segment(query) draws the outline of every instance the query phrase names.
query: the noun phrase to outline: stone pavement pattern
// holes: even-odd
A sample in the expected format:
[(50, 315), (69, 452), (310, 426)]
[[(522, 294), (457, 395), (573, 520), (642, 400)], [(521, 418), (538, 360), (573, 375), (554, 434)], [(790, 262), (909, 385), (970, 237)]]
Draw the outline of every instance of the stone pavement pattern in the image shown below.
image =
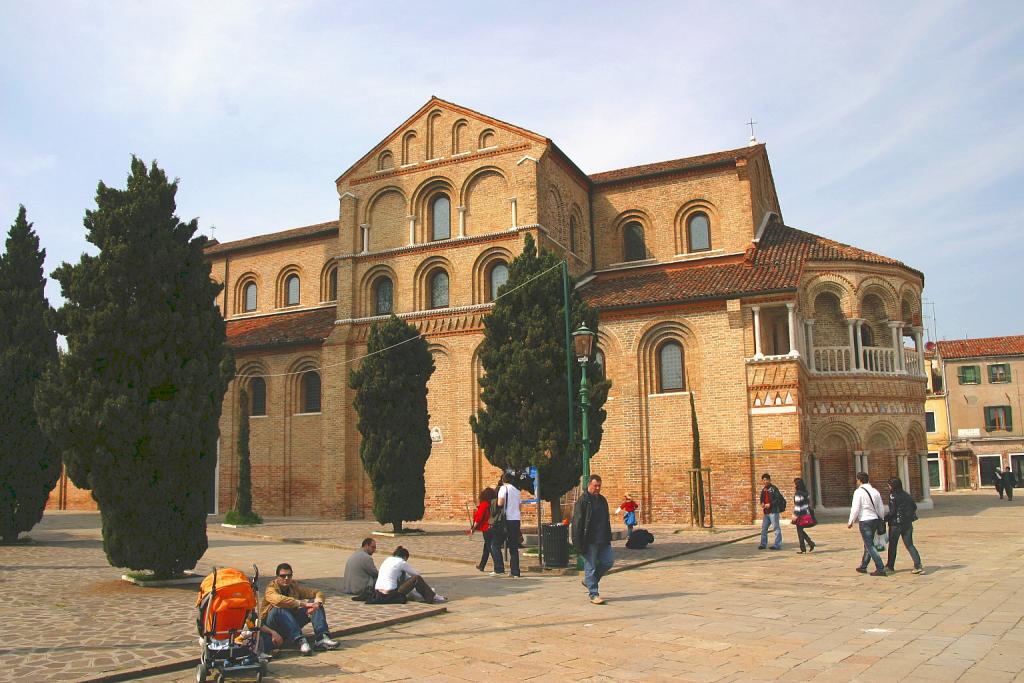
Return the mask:
[[(935, 511), (923, 511), (914, 533), (928, 573), (915, 577), (904, 549), (898, 555), (896, 576), (880, 579), (853, 572), (860, 558), (858, 534), (838, 521), (825, 522), (810, 532), (820, 546), (813, 554), (795, 555), (795, 530), (786, 526), (784, 551), (758, 551), (753, 539), (611, 575), (601, 584), (607, 605), (589, 605), (577, 577), (488, 578), (465, 566), (427, 561), (416, 563), (452, 601), (447, 615), (343, 639), (342, 649), (310, 658), (288, 658), (270, 663), (273, 681), (504, 681), (508, 680), (717, 681), (807, 680), (822, 681), (1024, 681), (1024, 538), (1020, 502), (1006, 503), (987, 493), (937, 496)], [(183, 683), (192, 677), (186, 673), (153, 677), (152, 681)]]
[[(97, 513), (57, 513), (48, 515), (31, 533), (36, 544), (0, 548), (0, 572), (9, 595), (0, 605), (0, 620), (6, 631), (0, 650), (0, 681), (70, 681), (86, 679), (106, 673), (151, 667), (198, 657), (194, 604), (198, 586), (143, 588), (119, 581), (121, 572), (108, 566), (99, 538)], [(297, 577), (325, 590), (329, 623), (332, 629), (361, 628), (385, 619), (431, 612), (438, 608), (417, 603), (371, 607), (340, 595), (340, 559), (337, 552), (318, 551), (321, 557), (296, 558), (295, 547), (251, 539), (226, 539), (211, 535), (211, 547), (197, 568), (205, 574), (215, 564), (251, 571), (251, 564), (258, 563), (262, 576), (269, 576), (285, 553), (296, 566)]]

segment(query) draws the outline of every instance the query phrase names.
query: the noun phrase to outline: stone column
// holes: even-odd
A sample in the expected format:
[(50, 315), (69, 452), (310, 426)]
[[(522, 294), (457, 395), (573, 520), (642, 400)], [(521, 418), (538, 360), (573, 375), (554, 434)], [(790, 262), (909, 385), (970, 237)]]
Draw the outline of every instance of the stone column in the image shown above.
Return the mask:
[(917, 363), (918, 367), (914, 369), (918, 375), (925, 376), (924, 365), (923, 327), (913, 327), (912, 332), (915, 343), (915, 349), (918, 355)]
[(928, 465), (928, 456), (926, 451), (925, 453), (919, 454), (920, 464), (920, 473), (922, 481), (922, 491), (923, 501), (931, 501), (930, 490), (930, 479)]
[(789, 356), (794, 357), (799, 357), (800, 355), (797, 346), (795, 316), (795, 305), (792, 303), (786, 303), (789, 341)]
[(805, 357), (807, 364), (811, 371), (816, 371), (813, 338), (813, 333), (814, 319), (804, 321), (806, 333), (805, 334)]
[(901, 373), (905, 372), (905, 359), (903, 351), (902, 336), (901, 332), (903, 323), (899, 321), (890, 321), (887, 323), (890, 328), (893, 346), (896, 354), (896, 361), (894, 370)]
[(369, 251), (369, 232), (370, 224), (361, 224), (360, 227), (362, 235), (362, 247), (361, 251), (365, 254)]
[(466, 236), (465, 229), (465, 218), (466, 206), (457, 206), (458, 216), (458, 235), (460, 238)]
[(848, 338), (851, 356), (851, 370), (856, 370), (860, 368), (859, 356), (856, 337), (860, 329), (854, 330), (858, 327), (859, 319), (847, 319), (848, 331)]
[(513, 228), (517, 227), (518, 223), (517, 210), (517, 198), (514, 197), (510, 198), (511, 206), (511, 227)]
[(753, 323), (755, 338), (755, 352), (754, 357), (759, 359), (764, 357), (762, 351), (760, 317), (759, 312), (761, 307), (756, 305), (751, 307), (753, 314)]
[(416, 244), (415, 239), (415, 229), (416, 217), (417, 216), (413, 215), (408, 216), (409, 224), (409, 240), (408, 244), (411, 246)]

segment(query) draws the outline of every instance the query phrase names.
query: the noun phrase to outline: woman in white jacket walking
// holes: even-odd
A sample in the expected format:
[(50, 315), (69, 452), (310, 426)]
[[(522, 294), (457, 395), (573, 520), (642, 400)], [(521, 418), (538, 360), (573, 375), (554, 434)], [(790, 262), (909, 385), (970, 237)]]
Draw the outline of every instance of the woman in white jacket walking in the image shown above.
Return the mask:
[(876, 569), (871, 575), (886, 577), (885, 566), (878, 551), (874, 548), (873, 537), (881, 524), (883, 524), (884, 510), (880, 493), (870, 485), (868, 473), (858, 472), (857, 477), (859, 485), (854, 494), (847, 528), (852, 528), (853, 522), (857, 521), (864, 546), (864, 551), (860, 565), (855, 570), (860, 573), (867, 573), (867, 567), (869, 559), (874, 562)]

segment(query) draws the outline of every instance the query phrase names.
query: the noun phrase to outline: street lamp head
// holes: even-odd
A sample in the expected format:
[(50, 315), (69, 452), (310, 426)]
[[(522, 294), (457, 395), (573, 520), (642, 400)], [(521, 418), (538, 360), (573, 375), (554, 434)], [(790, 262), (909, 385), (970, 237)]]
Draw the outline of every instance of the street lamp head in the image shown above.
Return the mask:
[(572, 333), (575, 353), (578, 360), (584, 363), (588, 362), (591, 356), (595, 337), (595, 333), (587, 328), (584, 322), (573, 334)]

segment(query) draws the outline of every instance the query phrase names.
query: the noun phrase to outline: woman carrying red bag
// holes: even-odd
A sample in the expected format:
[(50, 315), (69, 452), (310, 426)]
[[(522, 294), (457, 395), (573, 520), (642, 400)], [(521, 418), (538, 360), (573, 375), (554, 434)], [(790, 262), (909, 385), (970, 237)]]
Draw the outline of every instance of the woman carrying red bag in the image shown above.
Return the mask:
[(815, 544), (810, 538), (806, 530), (816, 524), (810, 500), (810, 496), (802, 478), (794, 478), (795, 491), (794, 496), (793, 523), (796, 527), (800, 546), (799, 555), (814, 550)]

